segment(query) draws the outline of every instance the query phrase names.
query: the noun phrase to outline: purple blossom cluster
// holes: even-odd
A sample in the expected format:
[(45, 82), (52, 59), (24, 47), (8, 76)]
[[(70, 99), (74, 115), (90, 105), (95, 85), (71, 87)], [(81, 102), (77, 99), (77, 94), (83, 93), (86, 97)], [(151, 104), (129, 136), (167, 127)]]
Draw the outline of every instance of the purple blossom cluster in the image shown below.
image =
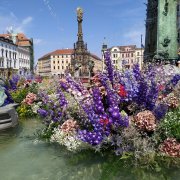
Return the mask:
[(43, 92), (39, 93), (39, 95), (38, 95), (41, 100), (42, 103), (38, 111), (37, 111), (41, 116), (45, 118), (44, 122), (45, 122), (48, 126), (51, 121), (56, 122), (60, 122), (62, 118), (63, 114), (63, 110), (64, 112), (68, 103), (64, 95), (60, 89), (57, 89), (57, 90), (56, 94), (52, 95), (55, 96), (52, 98), (47, 94)]
[(18, 89), (17, 88), (18, 81), (20, 80), (20, 76), (17, 75), (13, 75), (11, 79), (9, 81), (9, 89), (14, 90)]
[(111, 83), (113, 84), (114, 75), (114, 71), (111, 59), (110, 54), (110, 53), (108, 50), (105, 54), (105, 61), (107, 73), (107, 75)]

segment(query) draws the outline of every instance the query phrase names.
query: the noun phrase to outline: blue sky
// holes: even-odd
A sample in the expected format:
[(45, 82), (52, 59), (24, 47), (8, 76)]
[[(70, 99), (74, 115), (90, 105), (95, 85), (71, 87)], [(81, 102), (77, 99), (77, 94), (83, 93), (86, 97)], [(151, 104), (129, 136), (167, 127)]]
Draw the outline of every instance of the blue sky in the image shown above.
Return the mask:
[(140, 47), (140, 36), (145, 34), (145, 21), (146, 7), (143, 3), (147, 0), (0, 0), (0, 33), (6, 32), (7, 28), (12, 26), (15, 32), (24, 32), (29, 38), (31, 37), (34, 39), (35, 61), (40, 57), (49, 52), (57, 49), (66, 48), (73, 48), (73, 44), (77, 39), (77, 32), (76, 9), (78, 7), (82, 7), (84, 11), (83, 31), (84, 35), (84, 41), (88, 43), (88, 50), (101, 57), (101, 47), (105, 36), (106, 38), (106, 42), (109, 47), (117, 45), (122, 45), (135, 44)]

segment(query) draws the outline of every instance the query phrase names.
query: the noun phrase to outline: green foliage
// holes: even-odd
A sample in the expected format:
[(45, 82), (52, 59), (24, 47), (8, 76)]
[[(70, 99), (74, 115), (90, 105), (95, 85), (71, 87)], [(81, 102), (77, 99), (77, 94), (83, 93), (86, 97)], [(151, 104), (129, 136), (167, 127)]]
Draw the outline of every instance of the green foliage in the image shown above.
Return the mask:
[(18, 114), (20, 118), (27, 118), (35, 116), (35, 115), (32, 110), (31, 107), (31, 106), (25, 104), (21, 104), (17, 109)]
[(36, 94), (38, 93), (38, 85), (35, 83), (33, 83), (30, 87), (29, 85), (29, 89), (28, 87), (29, 92)]
[(160, 135), (162, 139), (163, 140), (168, 137), (172, 137), (175, 138), (180, 141), (180, 107), (176, 109), (167, 113), (163, 121), (161, 121), (160, 125), (158, 130)]
[(37, 131), (36, 134), (39, 139), (42, 139), (49, 140), (53, 134), (54, 128), (58, 127), (59, 123), (51, 123), (49, 126), (40, 131)]
[(13, 99), (16, 103), (21, 103), (25, 98), (29, 91), (29, 89), (27, 88), (21, 88), (23, 89), (19, 89), (15, 91), (13, 91), (12, 90), (11, 95)]

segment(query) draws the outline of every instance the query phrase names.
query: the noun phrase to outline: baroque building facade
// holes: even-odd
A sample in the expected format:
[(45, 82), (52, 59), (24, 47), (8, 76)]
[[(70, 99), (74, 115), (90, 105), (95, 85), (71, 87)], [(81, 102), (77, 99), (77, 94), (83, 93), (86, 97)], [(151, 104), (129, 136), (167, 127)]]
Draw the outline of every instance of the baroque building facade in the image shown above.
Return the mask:
[(13, 43), (13, 41), (9, 39), (4, 37), (0, 37), (0, 77), (5, 78), (10, 77), (11, 73), (17, 73), (18, 71), (18, 66), (19, 68), (18, 61), (18, 56), (17, 45)]
[(0, 34), (0, 37), (4, 37), (5, 38), (13, 41), (13, 42), (17, 47), (17, 54), (18, 74), (23, 75), (28, 75), (33, 73), (34, 65), (34, 52), (33, 39), (31, 38), (32, 39), (27, 38), (25, 34), (23, 33), (17, 33), (9, 32), (6, 34)]
[[(38, 59), (36, 71), (36, 74), (46, 77), (54, 76), (58, 76), (61, 78), (63, 78), (66, 72), (67, 73), (72, 72), (72, 66), (74, 59), (74, 49), (59, 49), (45, 55)], [(94, 70), (96, 71), (100, 71), (102, 70), (102, 66), (101, 59), (96, 56), (97, 55), (91, 54), (90, 55), (90, 60), (93, 61), (94, 61), (95, 65)]]
[(122, 70), (128, 68), (126, 69), (130, 69), (132, 68), (134, 64), (139, 64), (139, 65), (141, 69), (143, 65), (143, 61), (144, 55), (143, 57), (144, 52), (144, 49), (142, 48), (137, 48), (136, 45), (117, 46), (114, 46), (110, 48), (107, 47), (107, 45), (103, 44), (102, 49), (102, 54), (103, 66), (103, 70), (105, 70), (104, 57), (104, 53), (107, 51), (109, 51), (111, 56), (112, 64), (115, 68), (115, 69)]

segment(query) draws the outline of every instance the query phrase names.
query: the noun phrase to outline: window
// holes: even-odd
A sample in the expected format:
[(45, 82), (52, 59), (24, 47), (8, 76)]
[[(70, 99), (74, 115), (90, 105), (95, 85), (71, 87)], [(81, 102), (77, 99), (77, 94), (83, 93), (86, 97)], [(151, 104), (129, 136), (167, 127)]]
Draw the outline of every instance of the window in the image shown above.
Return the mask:
[(63, 59), (62, 62), (63, 63), (64, 63)]
[(8, 51), (6, 49), (6, 59), (8, 56)]
[(68, 64), (68, 60), (66, 60), (67, 65)]
[(16, 61), (14, 61), (14, 68), (16, 68)]
[(122, 54), (122, 58), (124, 58), (124, 54)]
[(55, 61), (52, 62), (55, 64)]
[(131, 57), (133, 57), (133, 53), (131, 53)]
[(115, 65), (115, 60), (113, 62)]
[(64, 58), (63, 54), (62, 57), (63, 58)]
[(113, 55), (114, 59), (116, 57), (114, 53)]
[(4, 57), (4, 50), (2, 48), (1, 52), (2, 50), (2, 57)]
[(54, 68), (55, 70), (55, 65)]
[(66, 58), (68, 58), (68, 55), (66, 55)]
[(59, 65), (58, 68), (59, 69), (60, 69)]
[(59, 65), (59, 60), (58, 63)]
[(114, 51), (117, 51), (117, 49), (114, 49)]
[(131, 59), (131, 63), (133, 63), (133, 59)]
[(138, 51), (137, 53), (138, 57), (140, 54)]

